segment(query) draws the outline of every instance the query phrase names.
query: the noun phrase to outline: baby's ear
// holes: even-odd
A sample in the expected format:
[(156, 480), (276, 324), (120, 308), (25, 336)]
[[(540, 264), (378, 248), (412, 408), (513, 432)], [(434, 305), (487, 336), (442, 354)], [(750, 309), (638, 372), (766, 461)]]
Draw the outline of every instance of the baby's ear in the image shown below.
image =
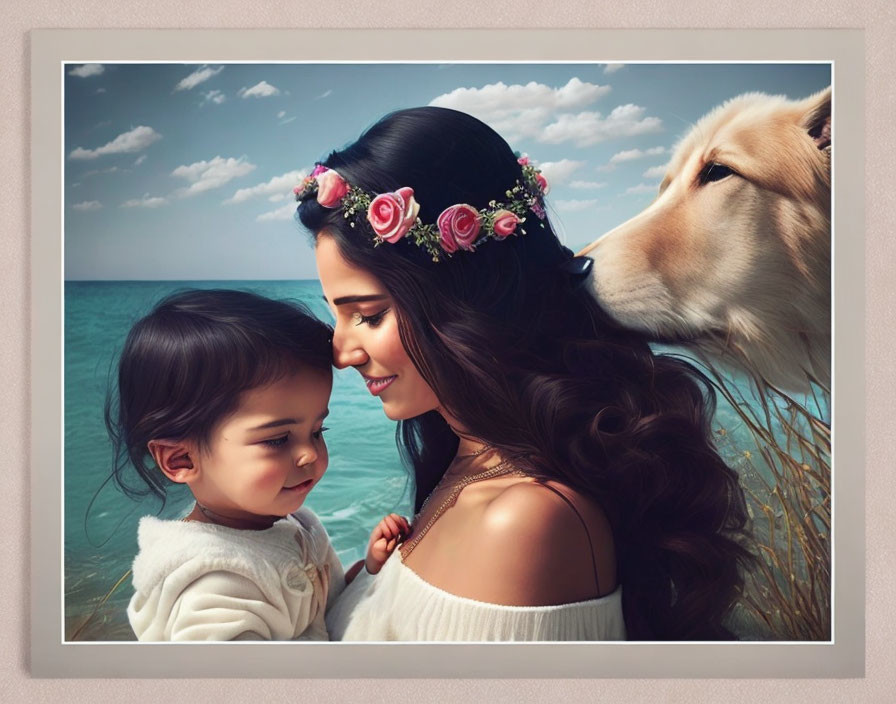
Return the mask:
[(147, 447), (156, 464), (169, 480), (179, 483), (190, 483), (198, 473), (198, 466), (194, 463), (191, 453), (193, 449), (188, 442), (153, 439), (148, 442)]

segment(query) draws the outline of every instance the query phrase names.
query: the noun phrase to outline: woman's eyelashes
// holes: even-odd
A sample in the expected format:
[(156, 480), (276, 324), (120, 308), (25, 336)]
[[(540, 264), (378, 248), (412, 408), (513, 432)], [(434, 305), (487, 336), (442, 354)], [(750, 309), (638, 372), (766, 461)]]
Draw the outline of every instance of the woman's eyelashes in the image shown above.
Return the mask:
[(381, 311), (370, 316), (366, 316), (359, 312), (354, 313), (352, 317), (356, 325), (366, 324), (370, 327), (377, 327), (381, 322), (390, 309), (386, 308)]

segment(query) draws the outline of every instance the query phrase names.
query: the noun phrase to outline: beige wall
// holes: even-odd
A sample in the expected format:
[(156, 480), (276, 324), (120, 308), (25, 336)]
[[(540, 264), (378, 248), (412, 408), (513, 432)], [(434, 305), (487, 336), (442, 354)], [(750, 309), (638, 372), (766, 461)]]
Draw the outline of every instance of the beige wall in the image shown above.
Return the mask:
[[(0, 246), (2, 304), (0, 308), (0, 377), (6, 387), (0, 397), (4, 422), (0, 428), (6, 507), (0, 514), (0, 544), (7, 571), (0, 612), (4, 656), (0, 673), (0, 701), (92, 702), (103, 701), (240, 701), (252, 698), (382, 701), (412, 698), (418, 702), (463, 699), (510, 702), (564, 698), (570, 701), (685, 702), (746, 701), (840, 702), (845, 700), (884, 701), (895, 680), (890, 646), (894, 639), (894, 539), (896, 524), (891, 506), (893, 455), (894, 376), (888, 353), (896, 342), (886, 325), (895, 287), (889, 275), (895, 260), (893, 198), (883, 189), (892, 183), (892, 109), (894, 13), (878, 2), (780, 3), (764, 0), (741, 4), (724, 0), (679, 3), (675, 11), (660, 3), (596, 6), (591, 0), (559, 3), (501, 3), (490, 0), (459, 0), (457, 4), (435, 7), (399, 0), (374, 8), (373, 2), (310, 3), (298, 2), (253, 3), (222, 0), (215, 2), (85, 2), (78, 5), (35, 1), (28, 10), (5, 9), (0, 35), (2, 84), (0, 146), (6, 177), (0, 190), (0, 212), (4, 226)], [(309, 681), (299, 684), (284, 680), (32, 680), (29, 673), (30, 618), (29, 613), (30, 487), (28, 471), (32, 432), (29, 426), (30, 229), (30, 115), (29, 30), (36, 28), (142, 28), (161, 27), (232, 28), (336, 28), (340, 25), (359, 28), (480, 27), (533, 28), (596, 27), (865, 27), (866, 43), (866, 252), (867, 337), (867, 409), (856, 408), (856, 414), (867, 414), (866, 499), (867, 519), (866, 558), (867, 650), (865, 679), (831, 681), (793, 680), (600, 680), (585, 680)], [(847, 476), (860, 467), (837, 467)]]

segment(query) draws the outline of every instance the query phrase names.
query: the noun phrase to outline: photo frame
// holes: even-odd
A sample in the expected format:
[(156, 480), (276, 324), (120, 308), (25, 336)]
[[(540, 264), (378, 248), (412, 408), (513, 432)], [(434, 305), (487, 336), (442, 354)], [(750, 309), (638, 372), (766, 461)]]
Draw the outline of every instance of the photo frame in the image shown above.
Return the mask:
[[(845, 284), (848, 276), (861, 282), (862, 248), (837, 236), (838, 232), (863, 233), (862, 190), (862, 32), (848, 30), (636, 31), (361, 31), (97, 31), (39, 30), (32, 33), (32, 226), (32, 422), (61, 428), (62, 350), (61, 195), (48, 199), (44, 183), (61, 183), (61, 62), (161, 61), (330, 61), (336, 57), (344, 62), (395, 61), (831, 61), (834, 75), (837, 146), (834, 183), (835, 342), (834, 465), (834, 634), (832, 643), (697, 643), (415, 644), (284, 643), (158, 644), (63, 643), (61, 639), (61, 516), (45, 510), (46, 505), (60, 505), (61, 433), (53, 443), (35, 434), (32, 450), (32, 670), (35, 676), (76, 677), (234, 677), (401, 677), (410, 672), (431, 677), (860, 677), (864, 666), (864, 537), (863, 482), (856, 471), (846, 483), (836, 469), (843, 457), (853, 466), (863, 466), (864, 442), (860, 413), (863, 403), (862, 292)], [(264, 660), (254, 659), (255, 648), (264, 648)]]

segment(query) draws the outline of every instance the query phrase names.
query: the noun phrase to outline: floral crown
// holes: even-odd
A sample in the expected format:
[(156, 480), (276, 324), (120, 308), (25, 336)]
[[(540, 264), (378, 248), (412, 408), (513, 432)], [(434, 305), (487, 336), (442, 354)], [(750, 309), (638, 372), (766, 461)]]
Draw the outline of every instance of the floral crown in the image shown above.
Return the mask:
[(351, 227), (355, 227), (363, 213), (374, 234), (374, 247), (385, 243), (394, 244), (405, 238), (426, 249), (436, 263), (444, 254), (450, 256), (459, 249), (471, 251), (488, 239), (502, 240), (511, 235), (526, 233), (522, 226), (530, 209), (542, 221), (545, 216), (543, 198), (548, 192), (547, 181), (537, 168), (531, 164), (528, 157), (518, 155), (518, 162), (522, 168), (523, 179), (505, 192), (505, 199), (501, 201), (491, 200), (486, 208), (479, 209), (467, 204), (455, 204), (442, 211), (435, 224), (424, 224), (418, 217), (420, 206), (411, 187), (402, 187), (391, 193), (372, 194), (349, 184), (334, 170), (319, 164), (294, 190), (298, 202), (316, 194), (317, 203), (327, 208), (342, 208)]

